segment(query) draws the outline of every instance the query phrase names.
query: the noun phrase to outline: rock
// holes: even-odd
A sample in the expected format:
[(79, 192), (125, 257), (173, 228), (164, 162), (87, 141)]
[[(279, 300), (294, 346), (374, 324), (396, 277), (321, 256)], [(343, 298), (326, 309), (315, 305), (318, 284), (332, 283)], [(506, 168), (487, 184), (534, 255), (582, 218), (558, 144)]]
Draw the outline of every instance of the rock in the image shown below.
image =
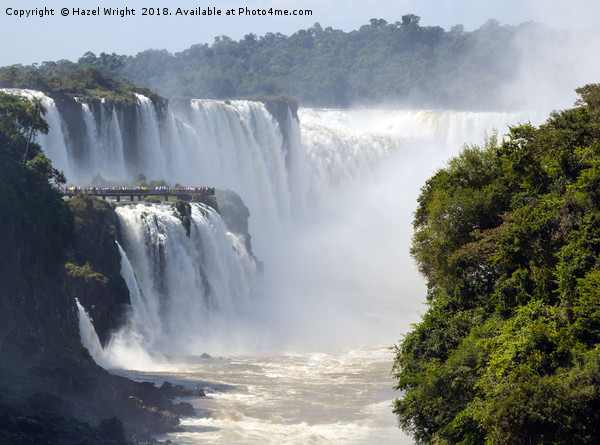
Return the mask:
[(206, 395), (204, 391), (196, 387), (193, 389), (187, 389), (181, 385), (173, 385), (169, 382), (164, 382), (159, 389), (162, 395), (169, 398), (182, 397), (205, 397)]
[(99, 429), (103, 437), (107, 439), (115, 442), (119, 444), (125, 444), (126, 441), (123, 422), (119, 419), (115, 417), (111, 417), (113, 418), (104, 419), (100, 422)]
[(62, 399), (56, 395), (42, 392), (35, 392), (27, 401), (28, 405), (36, 411), (38, 412), (43, 411), (59, 411), (62, 407), (64, 403)]
[(173, 409), (175, 413), (181, 416), (188, 416), (192, 417), (196, 415), (195, 411), (193, 407), (190, 403), (183, 402), (179, 402), (181, 403), (175, 404)]
[(164, 430), (168, 430), (169, 427), (178, 425), (180, 420), (178, 415), (169, 409), (160, 409), (159, 407), (145, 404), (144, 401), (134, 396), (129, 396), (129, 400), (131, 408), (134, 408), (146, 423), (151, 423), (158, 427), (158, 426), (162, 425)]
[(190, 391), (190, 395), (196, 397), (206, 397), (206, 395), (204, 391), (202, 389), (195, 387), (194, 389)]

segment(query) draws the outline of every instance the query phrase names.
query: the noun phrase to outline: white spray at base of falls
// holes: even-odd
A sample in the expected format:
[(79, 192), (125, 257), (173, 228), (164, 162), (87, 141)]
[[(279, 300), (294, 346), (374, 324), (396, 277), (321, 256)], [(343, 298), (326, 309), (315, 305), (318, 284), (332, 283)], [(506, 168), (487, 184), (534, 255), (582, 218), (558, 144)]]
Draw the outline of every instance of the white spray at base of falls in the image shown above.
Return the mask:
[[(173, 205), (128, 204), (117, 206), (124, 246), (119, 246), (121, 257), (121, 272), (129, 288), (132, 307), (128, 326), (113, 337), (106, 349), (110, 351), (134, 351), (146, 351), (177, 356), (199, 354), (222, 342), (224, 347), (237, 341), (238, 330), (231, 327), (243, 325), (244, 318), (252, 309), (251, 292), (256, 276), (256, 265), (237, 235), (228, 232), (223, 221), (213, 209), (202, 204), (191, 204), (189, 236)], [(119, 353), (113, 354), (113, 362), (118, 359)]]
[(412, 218), (420, 188), (426, 180), (466, 143), (481, 144), (496, 128), (501, 136), (508, 131), (508, 126), (529, 120), (527, 114), (404, 110), (323, 110), (301, 109), (299, 113), (303, 148), (306, 154), (309, 190), (307, 211), (283, 227), (284, 234), (281, 242), (273, 242), (264, 258), (273, 315), (273, 331), (287, 348), (306, 350), (336, 350), (354, 345), (390, 344), (399, 338), (424, 311), (426, 289), (409, 254), (412, 231)]

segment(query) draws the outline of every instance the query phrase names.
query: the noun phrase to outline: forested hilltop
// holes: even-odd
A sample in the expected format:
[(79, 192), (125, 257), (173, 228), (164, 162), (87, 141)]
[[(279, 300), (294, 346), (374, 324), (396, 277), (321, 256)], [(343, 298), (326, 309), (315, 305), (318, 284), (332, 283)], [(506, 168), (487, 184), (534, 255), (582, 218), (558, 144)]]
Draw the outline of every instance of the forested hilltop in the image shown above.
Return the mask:
[(250, 33), (238, 42), (226, 36), (216, 37), (212, 44), (197, 44), (181, 52), (172, 54), (164, 50), (149, 49), (134, 56), (88, 52), (76, 62), (66, 61), (46, 61), (35, 67), (12, 66), (1, 69), (5, 78), (35, 69), (45, 76), (64, 76), (78, 68), (96, 67), (106, 75), (147, 87), (166, 97), (177, 96), (224, 99), (245, 97), (253, 95), (286, 95), (299, 99), (304, 106), (344, 107), (388, 102), (424, 106), (480, 109), (498, 106), (501, 100), (500, 87), (513, 80), (521, 56), (518, 41), (543, 41), (546, 30), (531, 23), (515, 26), (503, 25), (492, 19), (475, 31), (467, 32), (461, 24), (446, 31), (438, 26), (420, 26), (420, 17), (407, 13), (400, 21), (389, 23), (382, 19), (372, 19), (358, 30), (346, 32), (315, 24), (311, 28), (286, 36), (279, 33), (269, 33), (259, 37)]
[(419, 196), (414, 222), (413, 255), (428, 282), (428, 311), (397, 347), (395, 370), (401, 396), (394, 405), (401, 425), (413, 433), (419, 443), (506, 444), (599, 444), (600, 440), (600, 84), (578, 88), (581, 99), (574, 108), (554, 113), (539, 129), (529, 125), (515, 126), (501, 143), (492, 137), (482, 147), (470, 146), (427, 181)]

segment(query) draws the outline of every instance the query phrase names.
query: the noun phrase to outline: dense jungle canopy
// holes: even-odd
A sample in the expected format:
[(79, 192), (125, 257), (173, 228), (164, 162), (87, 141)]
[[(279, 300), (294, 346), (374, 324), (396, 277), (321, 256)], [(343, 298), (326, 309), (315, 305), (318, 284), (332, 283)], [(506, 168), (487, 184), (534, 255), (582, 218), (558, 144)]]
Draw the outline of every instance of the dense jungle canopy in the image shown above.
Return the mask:
[(508, 136), (500, 142), (493, 136), (482, 146), (469, 146), (426, 182), (421, 192), (415, 217), (412, 253), (428, 283), (428, 311), (398, 345), (395, 368), (398, 387), (404, 394), (394, 405), (401, 425), (414, 434), (419, 443), (503, 444), (526, 443), (593, 444), (600, 440), (600, 88), (598, 84), (578, 88), (581, 99), (575, 108), (553, 113), (539, 129), (527, 124), (511, 128)]
[(44, 62), (38, 66), (14, 66), (1, 69), (0, 73), (6, 81), (29, 70), (37, 70), (41, 75), (63, 77), (80, 68), (96, 67), (104, 74), (124, 82), (149, 88), (166, 97), (177, 96), (224, 99), (263, 95), (275, 96), (283, 94), (297, 99), (305, 106), (343, 107), (386, 103), (417, 104), (421, 107), (446, 107), (479, 109), (497, 106), (502, 100), (502, 86), (513, 80), (522, 56), (522, 43), (549, 40), (550, 31), (530, 22), (517, 26), (501, 25), (497, 20), (490, 20), (472, 32), (466, 32), (461, 24), (447, 31), (438, 26), (420, 26), (420, 17), (407, 13), (391, 24), (382, 19), (372, 19), (357, 30), (346, 32), (315, 24), (311, 27), (288, 36), (277, 33), (268, 33), (263, 36), (249, 34), (237, 42), (226, 36), (218, 36), (212, 44), (197, 44), (174, 55), (164, 50), (149, 49), (134, 56), (87, 52), (76, 62), (65, 60)]

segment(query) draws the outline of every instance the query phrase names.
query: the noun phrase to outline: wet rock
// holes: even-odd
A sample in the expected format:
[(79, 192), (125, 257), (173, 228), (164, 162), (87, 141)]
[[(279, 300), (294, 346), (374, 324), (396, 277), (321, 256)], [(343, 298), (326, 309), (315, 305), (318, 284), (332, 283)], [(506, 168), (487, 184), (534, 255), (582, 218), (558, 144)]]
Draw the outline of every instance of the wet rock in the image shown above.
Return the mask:
[(206, 395), (204, 391), (196, 387), (193, 389), (188, 389), (180, 385), (173, 385), (169, 382), (164, 382), (159, 389), (163, 396), (170, 398), (181, 397), (205, 397)]
[(162, 426), (163, 431), (168, 431), (170, 427), (178, 425), (180, 420), (177, 414), (168, 409), (162, 409), (156, 406), (146, 404), (143, 400), (133, 396), (129, 396), (129, 403), (131, 408), (137, 411), (138, 416), (143, 423), (150, 424), (157, 426)]
[(181, 416), (189, 416), (191, 417), (196, 415), (195, 411), (192, 405), (188, 403), (184, 402), (181, 402), (174, 405), (173, 410), (175, 413)]
[(27, 401), (28, 405), (33, 409), (38, 412), (43, 411), (59, 411), (62, 407), (64, 403), (62, 399), (56, 395), (42, 392), (35, 392)]
[(196, 387), (192, 390), (190, 390), (190, 395), (196, 397), (206, 397), (205, 391), (199, 388)]

